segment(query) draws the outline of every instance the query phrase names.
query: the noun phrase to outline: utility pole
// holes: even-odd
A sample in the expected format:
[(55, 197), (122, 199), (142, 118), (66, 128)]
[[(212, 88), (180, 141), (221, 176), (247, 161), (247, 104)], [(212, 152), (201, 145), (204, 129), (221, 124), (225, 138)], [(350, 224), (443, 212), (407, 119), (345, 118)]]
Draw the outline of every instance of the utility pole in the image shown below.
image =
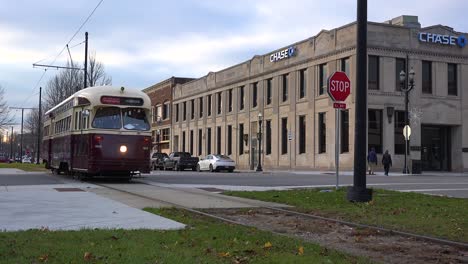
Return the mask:
[(83, 89), (87, 88), (87, 68), (88, 52), (88, 32), (85, 32), (85, 54), (84, 71), (84, 87)]
[(32, 110), (36, 108), (15, 107), (10, 107), (10, 109), (21, 109), (22, 113), (21, 120), (21, 128), (20, 145), (20, 157), (22, 160), (23, 154), (23, 129), (24, 111), (25, 109)]
[(357, 0), (357, 23), (356, 46), (356, 83), (355, 106), (355, 114), (356, 118), (355, 127), (354, 168), (353, 177), (353, 186), (348, 189), (347, 196), (347, 200), (353, 202), (367, 202), (372, 200), (372, 190), (366, 188), (366, 176), (367, 136), (367, 0)]
[(42, 87), (40, 87), (39, 96), (39, 102), (38, 117), (37, 138), (37, 147), (36, 154), (37, 152), (36, 164), (40, 164), (40, 158), (41, 144), (40, 146), (41, 138), (41, 125), (42, 127), (41, 120), (41, 97)]
[(13, 159), (13, 125), (11, 128), (10, 144), (10, 159)]

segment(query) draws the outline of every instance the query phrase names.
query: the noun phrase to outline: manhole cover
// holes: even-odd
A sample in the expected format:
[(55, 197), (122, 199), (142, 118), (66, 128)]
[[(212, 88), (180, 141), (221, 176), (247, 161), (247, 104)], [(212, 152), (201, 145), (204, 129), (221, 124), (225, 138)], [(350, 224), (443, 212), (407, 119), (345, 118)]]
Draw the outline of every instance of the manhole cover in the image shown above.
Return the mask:
[(59, 192), (83, 192), (85, 191), (79, 188), (53, 188)]

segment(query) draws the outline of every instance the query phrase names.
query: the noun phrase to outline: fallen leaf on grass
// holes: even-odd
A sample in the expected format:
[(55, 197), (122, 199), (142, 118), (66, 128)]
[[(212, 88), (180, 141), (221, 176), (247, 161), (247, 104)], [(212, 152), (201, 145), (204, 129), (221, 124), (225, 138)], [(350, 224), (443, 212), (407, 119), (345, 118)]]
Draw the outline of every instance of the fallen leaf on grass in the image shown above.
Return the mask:
[(89, 261), (93, 259), (93, 257), (94, 257), (92, 253), (88, 252), (85, 252), (84, 255), (84, 259), (85, 261)]
[(49, 255), (47, 254), (43, 254), (45, 255), (39, 256), (38, 260), (41, 262), (47, 262), (49, 257)]
[(304, 247), (302, 246), (301, 245), (298, 249), (298, 255), (303, 255), (304, 253)]
[(217, 254), (219, 255), (217, 256), (224, 257), (230, 257), (230, 253), (228, 252), (221, 252)]
[(265, 243), (263, 248), (266, 249), (270, 249), (272, 246), (271, 242), (267, 242)]

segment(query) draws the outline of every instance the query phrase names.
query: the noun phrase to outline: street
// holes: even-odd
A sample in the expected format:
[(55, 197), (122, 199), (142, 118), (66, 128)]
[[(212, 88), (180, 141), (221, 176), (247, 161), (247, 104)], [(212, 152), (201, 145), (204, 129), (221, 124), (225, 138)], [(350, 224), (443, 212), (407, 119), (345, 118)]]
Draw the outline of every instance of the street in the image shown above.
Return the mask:
[[(222, 172), (213, 173), (207, 172), (177, 171), (153, 171), (149, 174), (144, 174), (140, 177), (133, 178), (132, 182), (138, 182), (147, 183), (161, 187), (168, 185), (181, 188), (199, 188), (215, 190), (258, 190), (304, 188), (321, 188), (334, 187), (336, 183), (335, 173), (331, 172), (282, 172), (278, 171), (272, 172), (236, 172), (232, 173)], [(367, 176), (367, 185), (372, 188), (379, 188), (406, 192), (410, 191), (435, 195), (443, 195), (461, 198), (468, 198), (468, 175), (453, 173), (431, 173), (407, 176), (402, 174), (392, 173), (387, 177), (378, 171), (377, 175)], [(35, 185), (73, 183), (78, 182), (70, 176), (63, 175), (57, 176), (50, 173), (16, 173), (4, 171), (0, 175), (0, 185), (5, 187), (19, 185)], [(349, 186), (353, 184), (352, 172), (341, 172), (340, 179), (340, 186)], [(87, 183), (102, 182), (102, 179), (90, 179)], [(118, 185), (118, 181), (113, 181)]]

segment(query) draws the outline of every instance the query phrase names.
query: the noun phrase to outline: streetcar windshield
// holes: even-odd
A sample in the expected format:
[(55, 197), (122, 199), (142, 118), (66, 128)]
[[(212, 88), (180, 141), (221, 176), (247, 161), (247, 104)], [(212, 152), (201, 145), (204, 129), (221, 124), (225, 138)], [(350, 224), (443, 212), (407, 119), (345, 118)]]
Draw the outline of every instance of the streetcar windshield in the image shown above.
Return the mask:
[(138, 130), (145, 131), (150, 129), (150, 126), (146, 117), (146, 115), (144, 109), (140, 108), (125, 108), (127, 109), (122, 109), (123, 119), (123, 125), (124, 129), (131, 130)]
[(94, 128), (111, 129), (120, 129), (121, 127), (121, 115), (120, 108), (116, 107), (102, 107), (97, 110), (92, 125)]

